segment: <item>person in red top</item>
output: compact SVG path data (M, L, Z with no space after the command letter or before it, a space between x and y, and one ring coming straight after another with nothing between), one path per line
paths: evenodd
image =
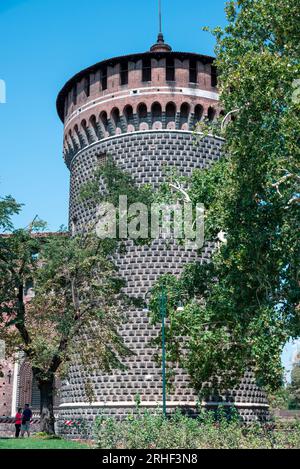
M18 438L20 434L20 432L22 421L22 408L19 408L17 414L16 412L15 421L15 437Z

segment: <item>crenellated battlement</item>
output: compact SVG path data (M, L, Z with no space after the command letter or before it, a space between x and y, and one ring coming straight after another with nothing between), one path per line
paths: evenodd
M212 57L189 53L165 51L154 51L141 54L136 54L115 58L100 62L82 71L69 80L58 95L57 104L58 115L66 125L74 113L82 111L82 107L87 104L92 105L94 101L100 99L109 101L123 93L128 97L138 94L140 90L152 92L161 92L161 88L172 94L175 88L182 88L194 90L196 96L198 90L213 92L213 100L217 91L217 80L216 69L213 64L214 59ZM185 90L180 92L185 94Z

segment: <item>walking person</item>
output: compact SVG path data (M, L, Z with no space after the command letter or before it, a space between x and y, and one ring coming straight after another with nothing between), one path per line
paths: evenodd
M19 438L21 428L22 420L22 408L18 408L18 410L15 417L15 438Z
M32 415L32 412L30 408L29 404L25 404L25 408L24 408L22 416L21 435L22 439L24 436L26 432L29 438L30 436L30 423Z

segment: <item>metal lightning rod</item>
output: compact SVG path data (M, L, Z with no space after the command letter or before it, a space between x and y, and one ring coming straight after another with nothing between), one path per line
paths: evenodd
M162 31L162 13L161 4L161 0L159 0L159 32L161 35Z

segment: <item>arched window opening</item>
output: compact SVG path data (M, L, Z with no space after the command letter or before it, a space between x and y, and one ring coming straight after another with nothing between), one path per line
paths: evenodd
M118 108L114 108L111 113L111 120L114 127L116 131L116 133L120 133L121 131L121 130L120 112Z
M171 102L167 104L166 109L166 124L167 128L171 128L169 127L175 128L176 111L176 107L174 103L172 102Z
M100 119L99 119L101 131L104 136L104 137L108 136L108 117L106 112L104 111L99 115Z
M175 62L173 58L167 58L166 61L166 80L169 81L175 81Z
M138 110L138 116L140 120L142 119L146 119L147 117L147 108L146 104L142 103L140 105L139 103Z
M161 103L154 103L152 106L151 113L152 111L152 116L154 120L161 120L162 118L162 108L160 104Z
M86 120L82 120L80 127L81 127L82 133L84 138L87 138L87 129Z
M106 129L108 125L108 119L107 114L104 110L100 115L100 120L102 124L103 124Z
M153 104L151 109L152 119L152 123L154 128L161 128L162 126L162 108L160 104L161 103L156 102L154 103Z
M162 108L160 104L161 103L155 102L152 106L152 113L153 117L160 117L161 119L162 112Z
M73 130L73 133L70 129L69 134L70 138L75 151L80 149L80 143L78 135L76 132L75 127Z
M95 137L96 137L97 140L99 137L98 127L96 117L95 115L92 115L89 120L90 126Z
M203 116L203 107L201 105L197 105L195 106L194 115L194 119L195 123L196 123L202 120Z
M131 105L127 105L124 109L124 115L128 126L129 125L134 125L134 120L133 109Z
M211 122L214 120L216 112L214 108L210 107L209 107L207 115L208 120Z
M143 59L142 64L142 80L143 82L147 82L152 80L152 74L151 63L151 59Z
M142 103L140 103L137 108L137 112L139 124L139 129L142 130L148 130L149 127L148 122L148 113L146 104Z
M180 110L180 129L187 130L188 130L188 124L190 111L190 107L188 103L183 103Z
M77 138L79 145L80 148L84 148L86 146L86 142L84 138L82 133L78 127L77 123L74 127L74 132Z
M87 142L85 142L89 144L94 143L92 142L96 140L93 130L92 126L88 126L86 120L83 120L81 124L82 129L84 134L84 137Z

